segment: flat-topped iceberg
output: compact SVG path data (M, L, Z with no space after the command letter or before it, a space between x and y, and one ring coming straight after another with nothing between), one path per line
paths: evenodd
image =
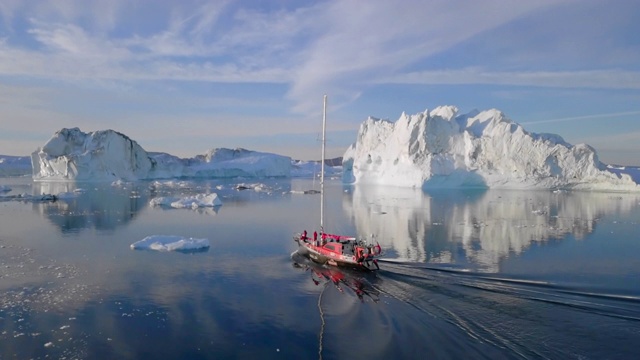
M459 115L457 107L444 106L414 115L404 114L395 122L369 117L360 127L356 143L350 146L344 154L343 167L343 180L348 183L364 183L429 188L456 188L463 187L552 189L556 188L590 190L640 191L640 187L628 173L609 171L606 165L600 162L594 149L586 144L571 145L557 135L531 133L496 109Z

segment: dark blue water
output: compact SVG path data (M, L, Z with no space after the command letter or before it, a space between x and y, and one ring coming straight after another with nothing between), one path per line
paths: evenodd
M0 359L52 358L85 359L204 359L237 358L334 359L338 358L459 359L634 359L640 335L640 196L627 194L506 191L452 191L428 193L409 189L346 187L334 180L328 184L326 228L367 238L373 233L388 255L378 273L361 273L317 266L296 254L292 234L316 226L319 215L319 196L290 193L318 186L310 180L246 180L244 184L263 183L262 191L233 189L239 181L175 181L170 183L98 184L31 183L28 179L5 178L0 181L14 190L5 195L55 193L80 189L75 197L54 202L0 201ZM209 239L211 246L207 251L184 253L131 250L128 245L150 235L175 235ZM195 194L216 191L223 200L222 207L192 210L149 207L151 197Z

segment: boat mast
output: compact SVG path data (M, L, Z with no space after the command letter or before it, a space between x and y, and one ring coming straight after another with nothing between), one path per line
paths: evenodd
M320 229L321 233L324 233L323 225L324 215L324 179L325 157L325 147L326 139L325 141L326 127L326 115L327 95L325 94L323 98L323 113L322 136L322 151L321 170L320 187L321 195L320 218Z

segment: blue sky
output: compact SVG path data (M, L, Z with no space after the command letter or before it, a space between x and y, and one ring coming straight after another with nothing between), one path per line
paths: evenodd
M640 165L640 2L630 0L448 1L304 1L300 0L194 1L153 0L55 1L0 0L0 155L28 155L63 127L77 127L86 132L110 128L128 135L149 151L162 151L187 158L217 147L238 147L272 152L303 159L318 158L323 93L329 95L328 155L339 156L355 141L358 127L368 116L395 120L404 112L413 114L442 105L456 105L461 112L497 108L532 132L558 133L571 143L588 143L597 149L602 162Z

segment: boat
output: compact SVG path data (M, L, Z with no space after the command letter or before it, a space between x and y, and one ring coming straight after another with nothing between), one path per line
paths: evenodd
M334 266L339 266L365 270L379 270L378 261L383 254L382 250L379 243L368 242L363 239L358 239L352 236L341 235L328 233L324 231L324 186L326 131L326 118L327 96L324 94L323 101L322 134L322 147L320 185L320 223L319 230L314 231L312 236L305 229L303 232L295 234L293 238L298 244L300 253L307 256L316 263Z

